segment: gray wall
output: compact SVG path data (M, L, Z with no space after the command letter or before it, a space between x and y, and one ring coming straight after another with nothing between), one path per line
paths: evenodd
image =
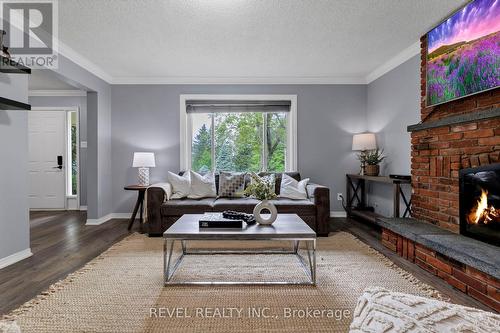
M335 200L336 192L345 192L345 173L357 171L358 164L351 150L352 134L366 130L366 85L113 85L112 90L112 164L113 212L123 213L132 211L136 194L124 191L122 186L136 183L137 170L131 167L133 151L154 151L157 157L157 167L151 170L152 182L165 181L167 172L179 170L180 141L179 126L179 95L200 93L211 94L298 94L298 169L304 177L310 177L312 181L329 186L331 190L331 210L342 210L340 203Z
M377 133L377 142L379 147L383 148L387 157L381 168L381 174L385 175L394 174L410 174L411 159L410 154L410 135L406 130L407 125L418 123L420 112L420 57L417 55L369 84L367 90L367 131ZM376 211L383 215L392 216L392 190L390 185L380 184L376 185L370 184L369 189L369 203L375 206ZM410 190L408 185L406 191L409 199Z
M112 212L112 192L111 169L111 86L107 83L61 55L59 55L59 67L53 71L63 80L80 89L87 91L87 140L88 144L87 153L87 169L86 173L87 177L87 203L88 209L87 214L89 219L94 219L102 217Z
M0 249L0 259L12 254L29 248L29 210L28 194L29 190L27 173L28 161L28 124L26 111L6 111L0 110ZM53 72L66 80L71 81L73 86L88 91L87 110L87 139L88 143L87 156L87 194L88 217L94 219L112 212L111 189L111 91L110 85L69 60L63 56L59 54L59 67ZM0 96L28 103L28 75L9 75L0 73Z
M27 174L28 164L28 142L27 129L28 123L26 111L10 111L0 110L0 259L30 248L29 223L29 218L28 214L29 208L28 195L29 191ZM0 73L0 96L27 103L28 83L28 76L26 75Z
M29 99L29 103L34 107L79 107L79 135L80 141L87 141L87 97L74 97L52 96L40 97L42 96L31 96ZM80 205L87 205L87 177L86 172L87 148L80 147Z

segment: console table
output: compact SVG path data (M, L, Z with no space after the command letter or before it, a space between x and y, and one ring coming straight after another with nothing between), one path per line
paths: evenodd
M396 218L403 217L403 218L411 215L411 198L409 201L400 187L404 184L411 185L411 180L405 179L396 179L385 176L370 176L355 174L346 174L346 207L348 217L355 216L366 219L372 222L375 222L377 218L382 217L382 216L374 212L372 208L367 206L366 201L366 195L365 186L366 182L372 182L383 183L392 185L393 199L393 217ZM400 206L401 198L406 208L402 216L400 213Z

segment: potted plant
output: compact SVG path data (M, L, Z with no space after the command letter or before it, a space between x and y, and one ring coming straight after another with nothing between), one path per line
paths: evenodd
M362 163L365 167L365 175L370 176L378 176L380 171L380 167L379 165L385 158L385 156L383 156L383 150L376 149L374 150L368 151L363 154L360 155L359 158Z
M270 225L277 219L277 210L274 204L268 201L276 198L275 187L275 178L273 174L267 176L261 177L254 173L250 174L251 180L250 184L247 187L244 192L245 197L252 196L261 201L254 207L253 214L255 216L256 222L262 225ZM262 210L267 210L271 213L267 219L262 216Z

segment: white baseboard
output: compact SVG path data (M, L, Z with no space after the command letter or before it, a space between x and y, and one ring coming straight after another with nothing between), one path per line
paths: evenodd
M66 209L69 210L74 211L79 210L78 204L79 198L76 196L67 196L66 199Z
M104 223L112 219L130 219L132 213L111 213L97 219L87 219L86 224L87 225L99 225Z
M330 217L347 217L347 215L345 211L330 211Z
M130 219L132 215L132 213L112 213L112 219ZM139 218L139 212L136 217L137 218Z
M80 211L87 211L87 206L80 206Z
M87 219L86 224L87 225L99 225L111 219L112 214L108 214L100 218L96 219Z
M0 259L0 269L4 268L17 262L32 256L32 253L31 248L27 248L27 249L20 251L6 257Z

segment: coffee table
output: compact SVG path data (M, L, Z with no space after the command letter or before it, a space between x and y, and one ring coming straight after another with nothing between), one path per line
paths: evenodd
M270 226L262 226L257 224L249 226L245 224L242 229L199 229L199 220L203 214L185 214L172 225L169 229L164 232L164 285L195 284L277 284L316 285L316 234L297 214L278 214L277 220ZM183 281L173 280L174 274L186 255L212 255L214 254L235 254L248 255L265 254L292 255L296 256L300 265L305 270L307 281ZM189 249L188 241L216 241L222 244L226 241L234 241L234 240L257 241L291 241L291 250L244 250L202 249ZM172 258L175 242L180 242L182 252L175 262ZM306 244L307 264L300 252L300 241Z

